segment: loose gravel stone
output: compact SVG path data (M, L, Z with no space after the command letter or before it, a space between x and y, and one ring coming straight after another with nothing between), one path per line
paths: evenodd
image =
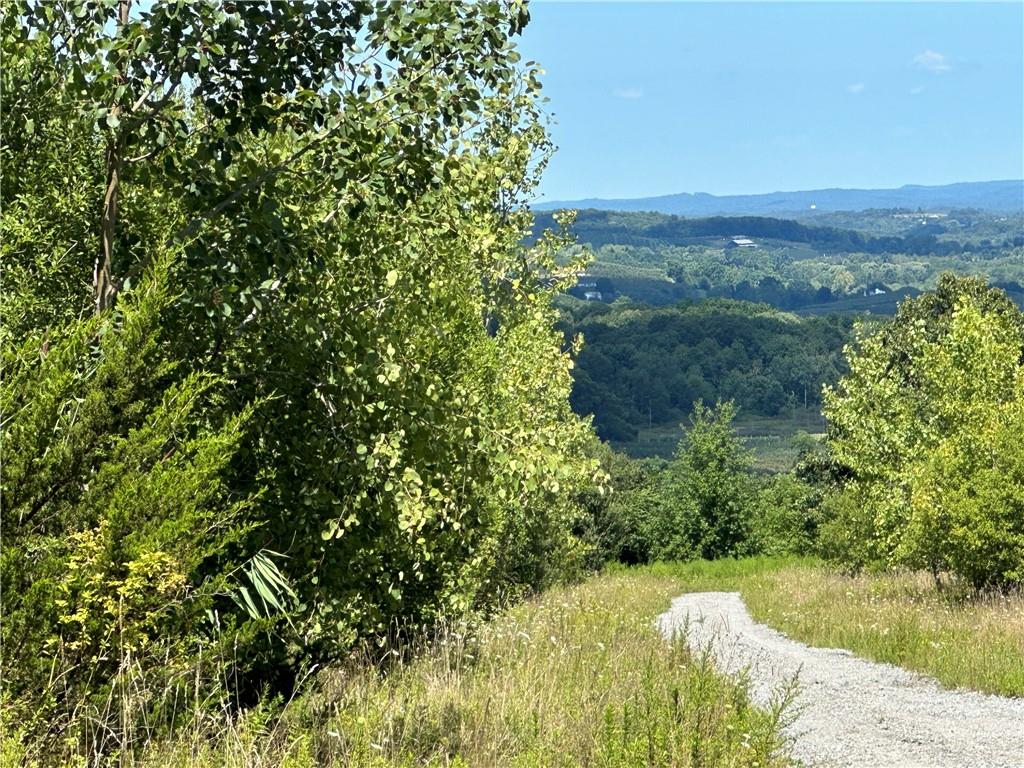
M674 600L671 609L658 618L658 625L666 637L685 632L690 648L710 651L720 668L732 674L747 673L753 699L765 706L796 680L796 692L785 734L792 740L794 757L809 766L859 768L995 768L1024 767L1024 700L942 688L935 680L897 667L856 658L847 650L811 648L751 619L739 593L712 592L687 594Z

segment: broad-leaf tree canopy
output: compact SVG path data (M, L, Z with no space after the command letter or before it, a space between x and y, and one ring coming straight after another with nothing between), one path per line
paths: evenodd
M535 65L520 66L512 41L529 18L522 3L219 2L138 4L115 1L12 4L3 15L2 125L3 185L3 574L4 706L20 713L27 739L59 762L98 743L114 746L136 722L173 726L176 710L163 704L228 687L237 701L265 687L285 692L304 668L343 655L359 639L379 640L447 612L483 608L579 572L588 546L572 534L580 490L602 479L583 449L593 436L569 409L570 366L549 300L579 268L554 259L565 240L555 235L521 246L532 220L524 206L548 152ZM146 675L148 694L128 699L115 694L136 674Z

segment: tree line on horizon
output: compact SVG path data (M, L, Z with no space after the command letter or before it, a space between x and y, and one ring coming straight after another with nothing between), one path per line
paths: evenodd
M1024 234L1007 233L1000 242L987 241L984 246L970 240L959 241L951 238L939 238L946 232L940 224L921 225L904 234L875 235L856 230L825 225L809 225L795 220L762 216L732 216L684 217L672 215L594 210L577 211L574 228L580 240L596 248L606 245L668 245L685 246L700 238L730 238L738 235L812 245L822 251L834 253L899 254L946 256L1002 248L1024 248ZM549 226L554 214L538 213L534 225L539 232Z

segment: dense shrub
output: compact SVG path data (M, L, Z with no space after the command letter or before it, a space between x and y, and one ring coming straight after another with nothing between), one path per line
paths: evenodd
M580 500L581 515L576 523L575 530L580 540L588 545L587 564L591 569L598 569L610 561L632 565L650 562L654 548L650 535L651 522L658 516L661 500L658 492L659 466L650 460L636 460L614 450L605 443L593 440L590 454L599 460L601 469L607 477L607 486L595 485L584 488Z
M767 479L759 490L756 509L752 522L752 540L754 549L759 553L767 555L804 555L812 553L815 549L818 537L819 506L821 499L820 491L791 474L779 474Z
M658 560L712 559L751 554L810 554L817 551L823 500L836 485L827 468L831 460L815 439L806 437L799 462L792 472L760 478L752 470L749 454L732 428L736 410L732 403L718 403L713 409L698 402L673 461L632 459L596 441L591 450L607 476L610 493L601 488L586 489L581 497L581 514L575 529L579 538L589 546L588 563L594 569L610 561L630 565Z
M0 406L5 415L2 496L4 538L0 564L3 593L4 692L23 726L56 735L69 726L70 708L78 718L90 721L88 738L119 743L131 717L115 704L138 679L161 690L163 704L181 695L197 695L198 655L219 653L216 627L236 629L234 654L245 656L245 625L260 616L252 599L260 600L237 545L248 534L255 498L232 493L224 482L251 417L251 409L211 420L226 383L214 375L184 371L163 359L160 322L170 300L164 257L148 280L122 300L118 312L74 323L48 342L37 336L5 354ZM140 695L144 710L159 703ZM244 610L243 591L254 612Z

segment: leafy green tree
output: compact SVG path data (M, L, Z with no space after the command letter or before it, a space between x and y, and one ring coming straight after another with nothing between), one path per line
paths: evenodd
M335 2L156 3L146 6L120 0L110 2L20 3L3 17L10 53L35 45L49 45L55 66L46 70L47 86L71 89L80 116L102 134L103 184L93 282L96 309L108 307L125 281L145 267L146 249L134 249L117 234L120 220L137 216L129 186L150 186L154 166L186 196L184 215L173 237L187 241L209 220L246 207L269 182L296 171L302 158L313 159L327 186L342 189L355 180L370 181L378 168L391 167L387 183L368 186L364 194L384 195L399 204L431 184L431 177L443 174L444 145L472 125L487 93L504 88L515 75L515 55L509 56L505 40L520 31L529 17L522 3L378 5L362 0ZM247 151L246 140L269 133L279 138L258 152Z
M674 459L668 466L662 486L660 519L653 532L659 545L655 556L661 559L717 558L745 554L751 547L749 540L754 508L755 490L747 452L733 430L736 408L733 402L720 402L712 408L700 403L695 404L689 427L681 440Z
M526 206L549 151L535 65L519 67L512 40L528 18L522 3L164 3L137 5L114 3L22 4L3 17L3 87L21 111L1 113L3 163L40 172L2 188L2 260L16 290L2 298L16 325L3 330L4 351L19 349L3 404L4 531L54 546L52 559L11 559L3 582L51 589L33 605L48 616L37 634L20 618L21 655L34 657L17 689L32 701L34 674L55 659L55 625L90 639L80 659L96 659L94 680L52 703L67 715L118 675L99 633L135 562L155 564L150 582L171 581L179 591L139 593L139 617L151 614L155 593L167 598L167 611L139 623L140 637L166 633L167 669L181 670L217 632L232 649L232 673L215 665L210 678L228 681L234 701L267 690L286 693L304 668L345 655L357 640L378 640L449 611L483 610L581 571L587 548L573 533L582 489L604 477L585 450L593 435L568 407L572 361L555 326L554 297L581 267L555 257L568 241L555 234L522 245L532 222ZM89 435L51 444L48 436L64 419ZM58 595L55 574L75 563L72 593ZM91 728L87 719L60 737L65 747ZM28 603L4 603L4 618L29 615ZM145 333L128 333L142 305L148 306ZM162 287L161 300L148 303L151 271ZM100 476L115 501L100 498ZM99 418L81 419L83 401Z
M1024 316L1001 291L988 288L983 280L944 275L935 293L904 303L892 323L863 338L849 352L851 373L825 394L832 454L850 473L836 538L847 542L839 552L856 553L857 560L928 568L937 574L948 567L977 584L1020 581L1022 531L1017 483L1019 453L1007 437L1019 428L1021 362L1024 351Z

